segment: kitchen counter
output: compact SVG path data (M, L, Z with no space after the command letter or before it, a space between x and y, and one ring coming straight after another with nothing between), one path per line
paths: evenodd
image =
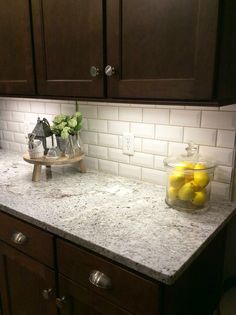
M172 285L194 259L198 256L216 234L230 219L233 215L236 204L228 202L214 203L207 212L185 213L169 208L165 203L165 188L161 186L92 171L83 174L71 167L52 167L52 178L47 180L44 169L41 182L31 182L32 166L24 162L21 155L0 150L0 209L8 213L111 259L112 260L161 282Z

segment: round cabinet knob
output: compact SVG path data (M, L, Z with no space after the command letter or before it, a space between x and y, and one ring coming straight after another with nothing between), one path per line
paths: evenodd
M26 243L27 239L27 238L24 234L20 232L17 232L13 234L11 238L12 242L18 245L22 245Z
M116 71L115 68L109 65L108 64L105 68L105 74L110 77L114 75L115 75Z
M94 66L93 65L90 69L90 74L92 77L96 77L100 75L101 73L100 69L98 67Z
M99 288L106 289L110 289L112 285L111 279L108 276L101 272L96 270L95 270L93 271L92 271L89 277L89 279L90 283Z
M66 303L66 297L64 296L60 298L56 298L56 306L61 309L63 308L63 307Z
M53 289L49 288L50 289L45 289L42 291L42 295L45 300L49 300L53 295Z

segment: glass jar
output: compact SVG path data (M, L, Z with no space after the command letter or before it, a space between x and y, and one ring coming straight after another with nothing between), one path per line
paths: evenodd
M169 157L164 160L164 164L167 170L168 175L166 193L166 203L170 206L178 210L186 211L207 210L209 207L211 184L213 177L215 166L214 162L199 155L197 151L197 146L191 142L186 149L186 154L175 157Z

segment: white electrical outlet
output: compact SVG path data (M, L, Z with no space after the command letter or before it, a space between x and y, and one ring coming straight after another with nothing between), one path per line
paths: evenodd
M124 133L123 136L123 154L130 155L134 155L134 135L131 133Z

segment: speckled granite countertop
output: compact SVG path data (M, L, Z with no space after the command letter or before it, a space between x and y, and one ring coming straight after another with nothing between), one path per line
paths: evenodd
M210 210L204 213L189 214L180 212L170 208L164 202L165 192L164 188L156 185L90 171L84 175L71 168L54 167L52 179L46 180L44 169L41 182L33 183L31 179L32 173L32 165L25 163L20 155L0 150L0 208L4 211L55 234L94 251L119 263L159 281L169 284L173 283L208 243L221 227L229 220L233 213L236 205L231 203L213 204Z

